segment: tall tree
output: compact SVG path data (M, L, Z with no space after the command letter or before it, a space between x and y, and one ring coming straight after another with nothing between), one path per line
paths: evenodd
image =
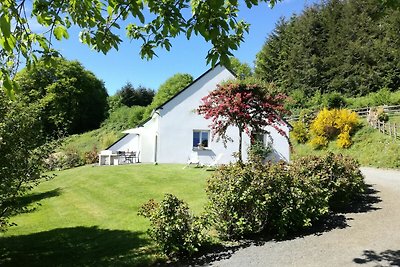
M130 82L128 82L118 91L117 91L116 95L120 96L120 99L121 103L129 107L136 106L145 106L150 105L152 101L155 94L153 90L140 86L136 89L133 86Z
M400 53L399 38L399 32L395 25L399 25L400 17L400 10L391 9L379 4L379 0L351 0L347 1L329 0L306 8L302 14L279 22L274 31L267 39L255 62L255 73L258 78L274 83L290 95L303 95L307 97L313 96L316 92L323 93L338 92L350 96L359 96L374 92L386 87L391 90L397 90L400 86L398 76L394 73L400 73L399 57Z
M84 69L82 65L76 61L68 61L61 59L56 59L51 65L43 61L39 61L35 68L28 69L24 69L17 75L16 80L19 86L20 90L19 98L26 103L38 103L43 107L41 116L43 125L43 129L50 137L60 131L65 131L70 134L80 133L97 128L105 118L107 109L107 92L102 81L96 78L94 74Z
M233 57L231 58L230 59L230 65L231 69L235 72L236 76L240 79L245 79L251 77L253 74L252 68L248 65L250 64L240 62L238 58Z
M283 104L286 97L281 94L273 95L269 94L266 88L256 84L248 84L243 81L238 82L232 82L217 86L217 89L211 92L201 100L202 102L197 111L207 119L211 119L211 126L213 137L219 137L225 142L232 141L231 137L227 136L226 132L229 126L234 126L238 128L239 136L238 160L242 163L242 140L244 132L253 138L255 134L265 133L265 126L271 126L278 130L280 134L285 135L285 132L280 128L283 123L281 116L286 113Z
M149 117L153 109L154 109L166 102L176 94L187 86L193 81L193 77L189 74L177 73L171 77L166 80L163 84L161 84L157 92L154 97L152 103L148 107L145 113L144 118Z

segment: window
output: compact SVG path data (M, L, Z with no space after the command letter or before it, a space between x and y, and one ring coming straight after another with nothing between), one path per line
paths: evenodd
M193 147L200 147L198 146L204 147L208 147L209 137L210 131L204 130L194 130L193 133Z

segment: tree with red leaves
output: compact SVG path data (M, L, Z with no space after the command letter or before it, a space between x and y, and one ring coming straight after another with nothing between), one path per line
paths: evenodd
M227 127L234 126L238 127L239 133L239 146L238 161L242 163L242 137L244 132L249 135L252 140L255 134L266 133L265 126L273 126L281 135L286 136L286 134L280 127L283 123L281 116L287 113L284 107L284 101L287 97L282 94L270 94L264 86L256 84L249 84L242 82L232 82L221 85L217 85L217 88L208 95L201 99L202 103L197 110L198 114L202 115L207 119L212 119L211 126L213 137L217 137L222 139L225 145L227 141L233 141L232 138L226 135Z

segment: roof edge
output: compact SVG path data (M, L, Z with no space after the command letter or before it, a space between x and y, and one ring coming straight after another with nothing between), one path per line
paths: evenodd
M129 134L124 134L123 136L109 146L104 150L109 150L109 148L110 148L116 144L128 135Z
M190 87L206 75L218 66L220 66L225 67L236 79L237 77L237 76L235 72L234 72L229 68L223 65L219 62L215 65L216 66L210 68L205 72L197 78L184 88L178 92L168 100L153 110L162 109L162 107L171 101L175 98L180 94Z

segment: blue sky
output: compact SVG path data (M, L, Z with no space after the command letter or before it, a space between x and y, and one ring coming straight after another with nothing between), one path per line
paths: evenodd
M81 62L85 68L91 71L100 79L104 81L109 94L112 95L119 89L129 81L135 86L141 85L155 90L168 78L177 73L190 73L195 79L209 68L206 64L205 57L211 46L200 37L193 36L189 41L183 35L171 41L172 47L169 52L158 49L156 52L158 56L149 61L140 58L139 51L140 43L128 40L123 34L121 37L124 41L120 46L118 51L112 50L106 55L92 50L87 46L79 42L78 31L71 30L69 39L54 43L56 49L60 50L64 57L70 60L77 60ZM286 0L277 4L273 9L269 8L266 4L262 4L251 9L243 8L239 14L239 18L243 19L251 24L249 33L245 37L245 41L241 46L234 54L240 61L248 63L252 66L256 55L260 50L267 36L274 28L275 24L282 16L289 17L294 13L299 14L303 10L305 6L310 5L317 0Z

